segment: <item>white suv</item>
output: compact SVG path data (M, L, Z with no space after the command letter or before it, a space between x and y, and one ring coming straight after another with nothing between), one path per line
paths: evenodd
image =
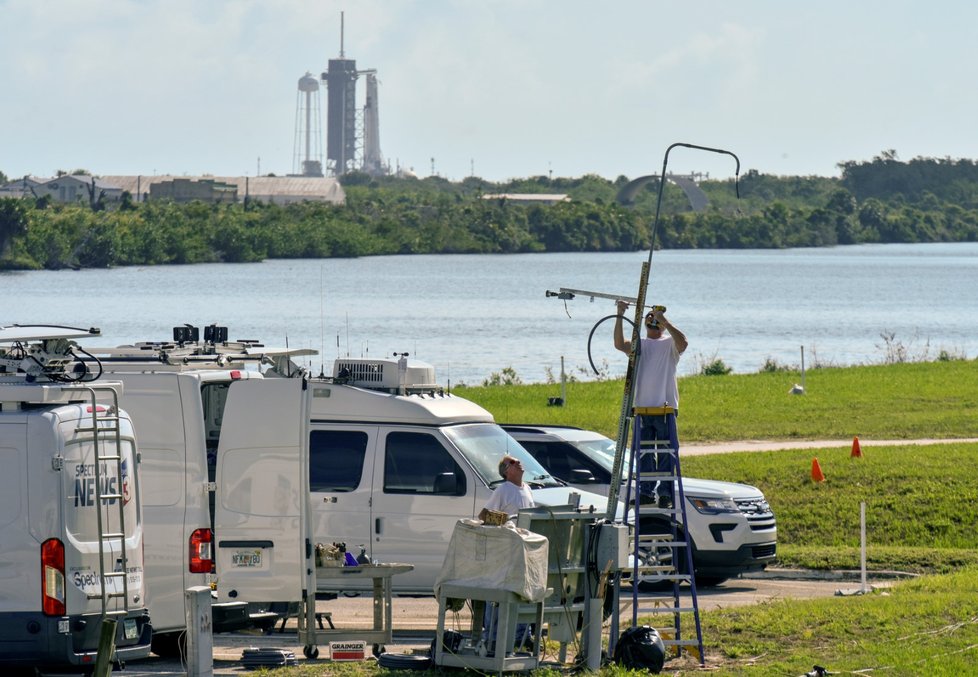
M742 484L683 477L689 534L692 538L694 569L698 585L714 585L745 572L761 570L776 559L776 520L762 492L755 487ZM525 448L555 477L579 489L607 496L610 484L616 442L598 433L565 426L502 424L503 428ZM641 525L643 532L665 531L669 526L660 518L644 516Z

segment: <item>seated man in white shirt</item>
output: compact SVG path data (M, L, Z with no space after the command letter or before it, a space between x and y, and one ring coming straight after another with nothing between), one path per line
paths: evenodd
M503 512L511 516L516 515L520 509L536 507L530 489L523 481L524 470L520 461L506 454L500 462L498 469L500 476L506 480L496 488L486 505L479 513L479 519L485 521L489 510Z
M523 481L524 470L520 461L512 456L507 455L499 462L498 471L500 476L506 480L495 489L485 507L479 512L479 519L485 521L489 510L502 512L512 517L516 515L520 509L536 507L529 487ZM516 644L521 645L530 641L532 626L521 622L516 629ZM491 627L496 611L495 604L486 606L483 622L483 639L488 641L486 628Z

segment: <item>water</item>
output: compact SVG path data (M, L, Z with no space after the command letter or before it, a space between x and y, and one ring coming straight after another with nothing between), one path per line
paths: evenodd
M435 366L439 382L478 384L492 373L511 366L525 383L559 378L562 355L567 373L589 379L588 336L596 322L616 310L608 299L562 301L544 296L562 287L636 296L645 252L630 253L391 256L354 259L277 260L254 264L216 264L0 274L0 325L42 323L101 327L104 339L85 342L89 345L113 345L142 340L169 340L174 324L228 325L231 338L261 339L267 345L313 348L326 356L326 369L337 355L378 357L404 351ZM941 349L958 356L978 356L978 299L978 243L910 245L865 245L818 249L661 251L654 253L648 301L667 305L669 319L686 333L691 345L680 364L681 374L694 373L717 357L739 373L758 371L767 359L798 366L804 346L806 366L881 363L886 355L884 333L914 356L936 358ZM612 348L612 319L594 330L592 360L615 376L622 374L626 358ZM322 359L310 364L318 374Z

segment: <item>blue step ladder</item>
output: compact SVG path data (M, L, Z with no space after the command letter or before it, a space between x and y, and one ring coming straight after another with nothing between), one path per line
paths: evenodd
M692 548L681 525L687 523L685 498L682 479L675 411L671 406L656 407L636 407L632 409L632 442L625 498L625 523L630 525L634 536L632 580L632 625L637 625L640 615L664 619L671 615L671 625L652 623L662 638L668 655L679 656L684 650L698 658L701 665L705 665L705 659L692 556ZM684 623L691 614L695 628L695 637L684 638ZM685 606L680 586L685 582L689 587L689 604ZM655 595L640 594L639 585L654 588ZM659 501L653 500L652 489L655 485Z

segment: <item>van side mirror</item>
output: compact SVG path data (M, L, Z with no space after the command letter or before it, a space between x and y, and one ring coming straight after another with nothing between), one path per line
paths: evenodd
M433 494L446 495L456 495L458 489L458 485L456 475L450 472L444 472L436 476L433 489Z
M593 474L589 469L580 468L571 470L571 478L570 480L572 484L578 483L583 484L597 482Z

